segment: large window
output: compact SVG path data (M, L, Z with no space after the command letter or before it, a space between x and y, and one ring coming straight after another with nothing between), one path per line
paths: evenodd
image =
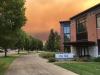
M77 33L87 32L86 31L86 18L84 17L77 20Z
M98 14L97 17L97 28L100 28L100 14Z
M70 33L70 29L69 26L65 26L67 27L64 27L64 33L67 34L65 33Z
M65 27L64 25L64 41L70 41L70 25L66 25Z
M77 40L87 40L88 38L87 39L87 34L86 21L86 17L82 17L82 18L77 19Z

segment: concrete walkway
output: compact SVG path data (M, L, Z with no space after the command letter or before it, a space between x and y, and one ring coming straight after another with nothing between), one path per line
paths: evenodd
M22 56L21 57L16 59L11 65L5 75L78 75L70 71L66 70L51 63L48 63L47 60L41 58L36 54L32 55L28 55Z

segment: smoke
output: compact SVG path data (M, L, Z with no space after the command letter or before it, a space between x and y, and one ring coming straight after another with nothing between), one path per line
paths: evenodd
M59 21L63 20L67 20L72 16L86 9L86 8L90 8L89 7L94 5L94 4L92 1L90 4L89 2L90 0L26 0L26 6L25 4L26 10L27 22L24 28L23 26L23 29L28 33L35 36L41 38L41 36L43 40L46 39L48 35L47 33L49 32L51 28L52 28L58 31L59 33L60 28ZM94 0L97 2L95 4L99 2L98 0ZM87 3L88 2L89 4L90 6L86 6L88 5ZM44 39L43 38L44 36Z

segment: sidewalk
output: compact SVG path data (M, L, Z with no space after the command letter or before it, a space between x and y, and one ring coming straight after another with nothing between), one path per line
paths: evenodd
M62 68L51 63L48 63L47 60L41 58L36 54L32 55L26 55L19 58L15 60L9 68L6 74L7 75L78 75L68 70L66 70Z

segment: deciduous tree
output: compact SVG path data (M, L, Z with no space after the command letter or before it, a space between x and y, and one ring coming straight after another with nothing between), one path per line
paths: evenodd
M18 40L17 37L19 37L17 32L20 28L21 30L21 27L25 24L26 20L25 15L25 10L24 6L25 2L24 0L0 0L0 46L5 49L5 56L7 56L7 48L10 48L15 45Z

